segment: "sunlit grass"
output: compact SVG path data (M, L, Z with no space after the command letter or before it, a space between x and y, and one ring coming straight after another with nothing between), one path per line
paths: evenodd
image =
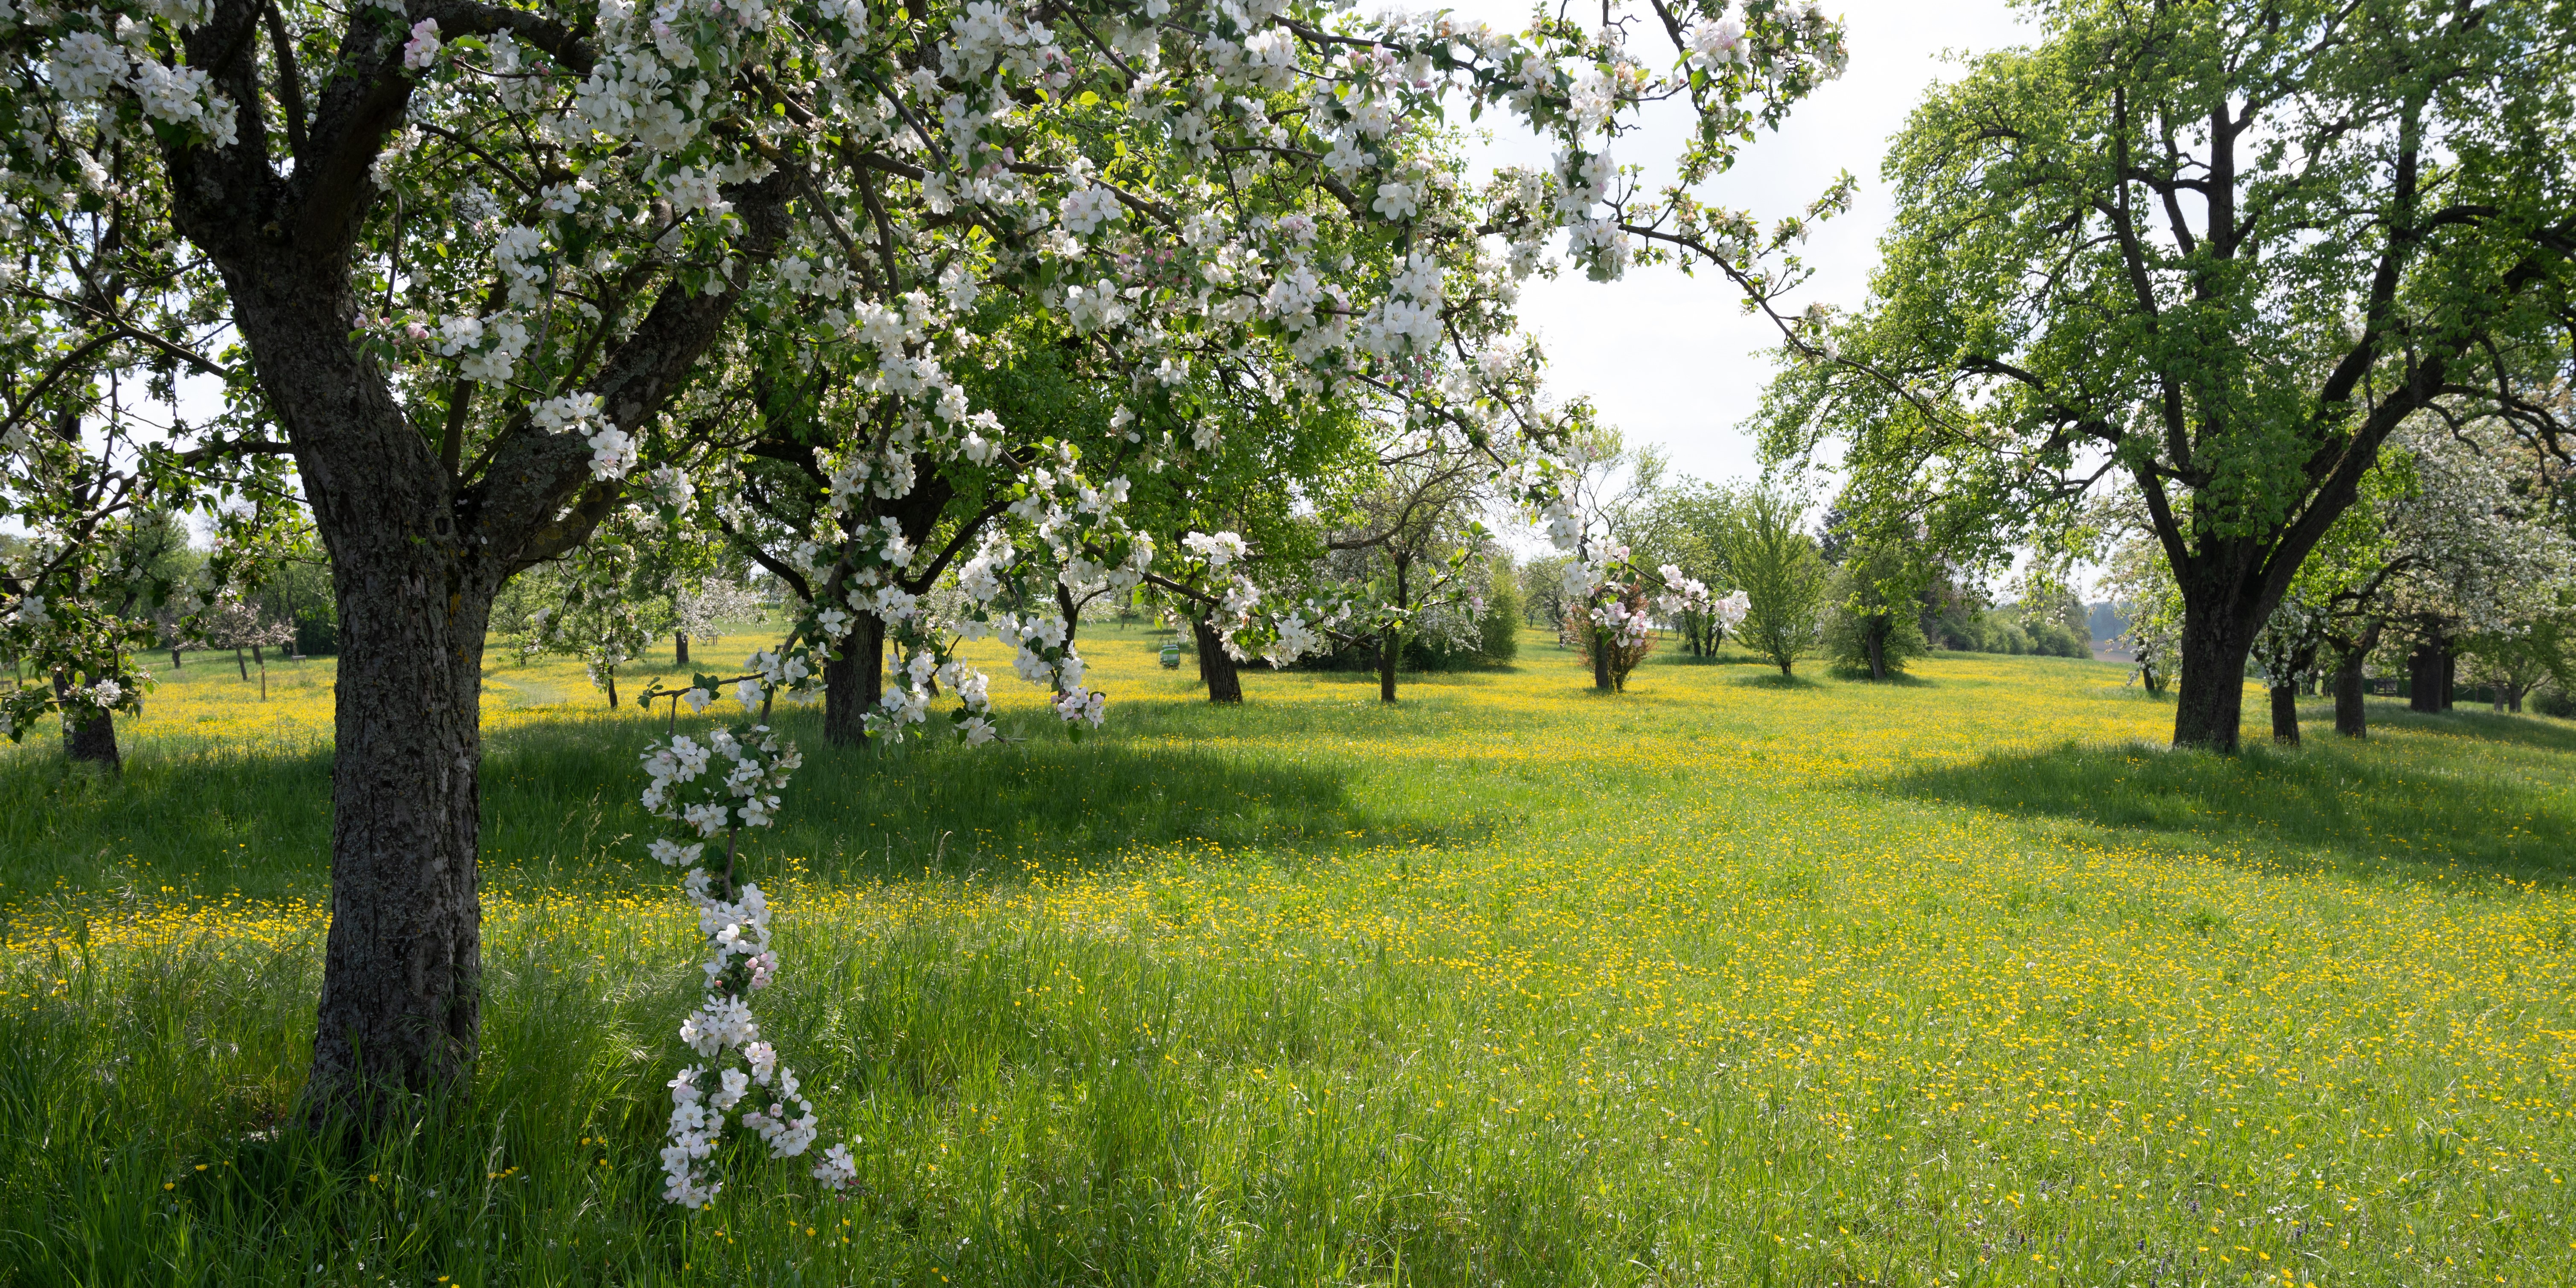
M695 930L639 848L633 756L663 719L607 710L573 666L493 667L487 685L487 1034L475 1101L417 1136L346 1157L274 1127L302 1073L326 902L328 663L273 667L267 705L229 669L188 667L127 730L127 781L100 783L32 750L0 763L8 965L0 1005L0 1281L1189 1283L2567 1283L2576 1278L2567 1175L2576 1069L2576 725L2530 718L2414 717L2377 705L2378 737L2226 759L2157 750L2172 715L2105 664L1938 656L1913 684L1773 683L1757 667L1656 660L1611 699L1536 633L1516 671L1421 677L1387 710L1370 676L1250 674L1246 708L1209 708L1138 632L1110 630L1085 648L1114 700L1111 728L1077 747L1043 728L1036 695L997 681L1029 743L992 752L829 753L809 711L780 717L811 753L784 824L751 851L776 881L787 970L770 1021L862 1162L859 1197L831 1203L784 1166L743 1157L715 1209L683 1218L652 1201L654 1160Z

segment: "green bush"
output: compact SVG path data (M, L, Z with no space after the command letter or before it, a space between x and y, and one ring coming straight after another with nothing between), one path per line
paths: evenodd
M1838 672L1874 676L1872 662L1874 644L1878 665L1889 676L1905 673L1907 661L1924 655L1929 649L1901 553L1883 547L1856 554L1834 577L1832 606L1825 629L1825 652Z
M1496 664L1509 663L1516 658L1522 619L1522 605L1518 591L1502 579L1497 578L1488 596L1484 614L1479 622L1481 652L1485 661Z
M2530 708L2540 714L2558 718L2576 718L2576 698L2560 688L2546 688L2535 693L2529 701Z
M2029 652L2039 655L2085 659L2092 656L2088 642L2080 639L2066 626L2058 621L2043 619L2029 624L2025 632L2029 642Z

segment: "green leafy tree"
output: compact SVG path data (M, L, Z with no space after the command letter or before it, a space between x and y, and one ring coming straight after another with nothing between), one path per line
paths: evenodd
M2059 0L2036 6L2045 32L2034 46L1987 55L1918 108L1884 166L1901 200L1867 310L1840 325L1818 320L1800 335L1770 405L1768 450L1803 456L1829 436L1847 440L1848 505L1914 510L1930 500L1935 532L2000 549L2071 528L2082 498L2097 481L2123 475L2137 491L2182 603L2175 743L2232 750L2238 739L2243 668L2253 639L2401 422L2437 404L2462 417L2499 407L2548 418L2533 381L2564 370L2576 217L2576 148L2570 148L2569 9L2543 0L2288 0L2162 5Z
M1922 572L1898 545L1876 542L1856 548L1836 573L1833 584L1833 611L1826 627L1826 653L1837 666L1883 681L1906 670L1906 663L1928 651L1918 612Z
M1813 653L1819 644L1820 617L1831 588L1831 577L1814 540L1799 528L1800 507L1795 496L1776 488L1749 492L1737 505L1725 533L1723 547L1726 566L1736 586L1747 596L1747 610L1737 633L1741 642L1790 676L1797 658Z

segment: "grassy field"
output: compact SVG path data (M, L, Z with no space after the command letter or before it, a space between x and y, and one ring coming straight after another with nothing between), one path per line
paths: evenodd
M475 1098L399 1139L348 1151L279 1128L308 1056L326 873L329 663L271 667L271 700L199 658L128 722L122 783L69 774L47 748L0 755L0 1283L791 1284L2517 1284L2576 1283L2576 723L2373 707L2377 737L2225 759L2157 750L2171 715L2105 663L1950 655L1892 687L1657 657L1615 698L1534 633L1516 670L1419 679L1383 709L1370 676L1249 674L1247 707L1210 709L1135 630L1088 640L1112 724L1078 747L1039 727L1036 695L997 680L1029 742L993 751L831 752L811 711L782 721L809 751L783 824L749 851L778 902L785 972L766 1021L860 1161L861 1191L839 1202L762 1157L731 1158L714 1208L685 1215L658 1203L655 1159L696 958L695 925L642 849L634 754L662 722L605 708L574 667L496 665L486 688L486 1036Z

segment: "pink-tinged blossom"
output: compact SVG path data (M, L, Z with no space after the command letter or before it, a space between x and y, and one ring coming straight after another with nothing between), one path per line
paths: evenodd
M411 26L409 40L404 47L404 63L407 68L417 70L429 68L443 48L436 19L424 19Z

